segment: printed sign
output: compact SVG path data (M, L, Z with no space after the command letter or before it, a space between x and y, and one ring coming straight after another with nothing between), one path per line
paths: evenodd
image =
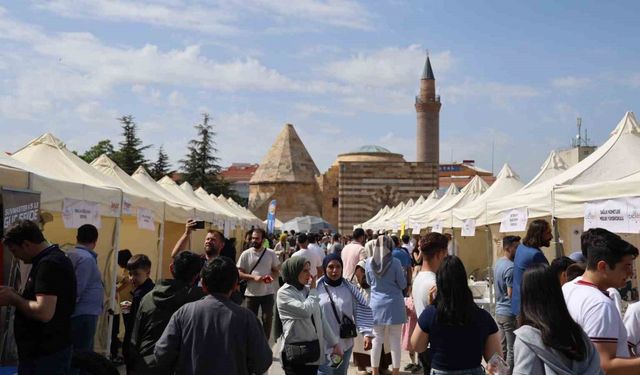
M70 199L64 199L63 206L63 221L65 228L75 229L84 224L92 224L97 228L101 228L100 208L98 203L80 200Z
M462 226L461 231L461 235L466 237L470 237L475 236L476 223L475 219L465 219Z
M619 233L640 233L640 198L635 197L633 198L624 198L596 201L585 203L584 226L584 230L597 227L606 229L612 232Z
M123 215L127 215L132 216L133 214L133 206L131 202L128 198L123 198L123 202L122 213Z
M137 208L137 223L139 228L148 230L155 231L154 215L152 210L147 209L143 208Z
M3 218L3 227L5 231L14 223L19 220L30 220L35 222L39 222L40 204L40 193L28 191L7 189L2 188Z
M224 236L225 238L229 238L231 236L231 232L232 226L233 226L231 221L228 220L224 222Z
M443 232L443 222L441 221L437 221L432 227L431 232L440 233L442 234Z
M505 212L501 224L499 232L516 232L525 231L527 226L528 215L528 211L526 207L521 207L523 208L518 208Z

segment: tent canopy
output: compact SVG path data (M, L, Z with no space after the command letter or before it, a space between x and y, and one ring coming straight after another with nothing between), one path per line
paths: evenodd
M449 228L453 227L453 209L457 207L463 207L479 198L488 188L487 184L480 176L476 175L461 191L459 194L453 197L432 211L430 215L424 220L425 226L431 226L438 222L442 222L443 227Z
M314 232L316 233L323 230L329 230L335 233L335 230L328 222L323 219L319 217L313 216L300 216L292 219L286 222L282 226L282 230L285 231L294 230L298 233L303 232Z
M640 171L640 160L637 156L640 145L640 126L632 112L627 112L612 132L607 141L590 155L577 164L556 176L531 186L526 186L519 191L501 199L490 200L487 205L487 223L500 223L504 212L514 208L527 207L529 218L549 216L554 214L553 193L555 185L582 185L602 181L614 181L631 175Z
M453 227L459 228L462 227L463 221L467 219L476 219L476 225L486 225L486 206L488 201L492 199L498 199L513 193L521 189L524 185L518 176L506 162L497 176L496 180L482 195L472 202L461 207L457 207L453 209Z

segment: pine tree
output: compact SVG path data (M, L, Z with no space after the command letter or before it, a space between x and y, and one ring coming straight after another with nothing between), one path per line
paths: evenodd
M125 139L121 142L119 142L120 148L114 155L114 160L118 165L122 169L128 174L132 174L141 165L147 168L148 163L142 152L152 146L150 145L142 146L143 143L141 139L137 137L136 130L136 124L131 114L117 119L121 122L123 131L122 135Z
M82 154L83 155L79 155L82 159L88 163L90 163L97 158L103 154L105 154L112 159L114 155L114 148L110 140L106 139L100 141Z
M153 163L150 173L152 177L156 180L160 179L166 175L169 174L170 170L169 158L164 149L161 145L158 151L158 156L156 162Z
M204 112L202 123L195 126L199 137L189 142L187 158L180 161L183 171L183 180L187 181L195 188L202 187L209 192L215 194L217 183L221 169L218 164L219 158L215 156L216 151L214 138L216 134L213 130L213 126L210 122L210 115Z

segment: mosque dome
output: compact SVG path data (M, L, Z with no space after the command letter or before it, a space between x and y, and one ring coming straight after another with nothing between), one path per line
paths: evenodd
M405 162L404 158L402 154L394 153L384 147L376 145L364 145L350 152L339 155L334 164L338 164L340 162Z

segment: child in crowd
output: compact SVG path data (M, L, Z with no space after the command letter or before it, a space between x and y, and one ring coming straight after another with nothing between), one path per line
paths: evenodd
M402 331L402 344L403 350L409 351L409 356L411 363L407 364L404 369L405 371L409 371L413 373L422 370L422 366L416 362L416 354L413 350L410 340L411 340L411 335L417 323L417 317L415 307L410 293L409 296L404 298L404 300L408 318L406 323L403 324Z
M130 319L125 319L125 334L123 346L123 353L124 359L127 369L129 375L134 364L130 355L130 348L131 336L133 329L133 325L138 308L143 297L154 288L155 285L149 277L151 269L151 261L145 254L136 254L130 258L127 264L127 268L132 286L134 288L132 293L133 297L131 303L123 302L121 304L123 314L129 315Z

